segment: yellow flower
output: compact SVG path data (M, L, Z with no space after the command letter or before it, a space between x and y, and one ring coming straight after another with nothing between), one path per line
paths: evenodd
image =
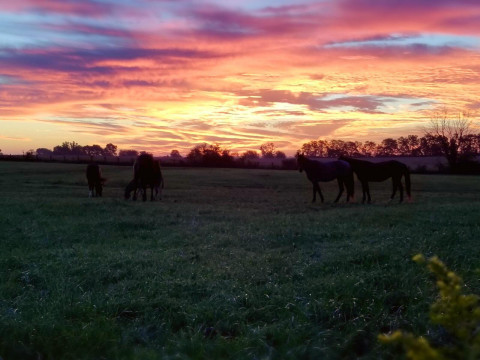
M425 263L425 259L423 255L424 254L415 254L417 255L413 256L412 260L417 263L420 264L421 264Z

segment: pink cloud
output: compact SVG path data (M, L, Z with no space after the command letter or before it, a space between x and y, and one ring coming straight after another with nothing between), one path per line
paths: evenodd
M480 28L473 29L470 21L462 22L463 19L479 18L480 10L477 2L470 0L453 1L449 0L435 0L417 1L411 0L401 1L339 0L338 5L338 17L332 21L339 24L346 30L363 33L374 33L382 32L386 33L411 32L452 32L458 34L480 34Z
M19 1L2 4L1 8L10 11L23 11L43 13L74 14L95 17L111 13L114 6L101 2L93 0L77 0L69 1L47 0L38 1L34 0L22 0Z

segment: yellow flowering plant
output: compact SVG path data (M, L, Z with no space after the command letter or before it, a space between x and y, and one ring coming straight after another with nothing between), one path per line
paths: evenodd
M382 334L377 337L381 342L387 344L402 344L406 351L406 358L414 360L440 360L454 359L471 360L480 358L480 297L474 294L462 295L463 282L462 278L450 271L438 257L434 256L426 260L423 255L419 254L413 257L414 261L420 264L426 264L428 269L436 278L436 284L439 291L439 295L436 301L430 306L430 319L433 324L441 325L453 340L441 346L432 346L427 339L421 336L416 338L413 334L396 331L390 334Z

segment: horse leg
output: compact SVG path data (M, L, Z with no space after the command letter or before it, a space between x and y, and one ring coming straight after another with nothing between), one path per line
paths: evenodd
M399 178L398 182L398 186L400 194L400 202L399 200L400 204L403 200L403 186L401 180L401 178Z
M320 196L321 201L322 203L324 202L324 198L320 187L317 182L316 185L318 192Z
M146 194L147 189L145 185L144 187L142 184L143 195L142 193L142 201L144 201L144 203L147 199L147 192Z
M102 184L99 182L98 181L95 185L95 190L96 194L98 197L102 197Z
M92 198L94 194L93 192L94 188L93 184L91 180L88 180L89 195L89 199L91 196Z
M354 185L353 173L352 175L347 177L344 181L344 184L347 190L347 202L354 201L354 194L355 190Z
M366 193L368 198L368 202L370 205L371 201L371 197L369 189L369 185L367 181L366 180L365 185Z
M346 202L349 203L351 199L353 202L354 198L352 192L352 188L353 184L349 184L348 180L345 180L343 184L346 189L347 193L347 195Z
M390 198L390 200L394 200L393 199L395 195L397 190L398 184L397 180L394 178L392 178L392 182L393 188L392 194Z
M337 180L339 188L339 192L337 196L337 197L334 202L337 203L341 196L344 191L344 187L343 182L341 178L337 178Z
M154 201L155 200L154 195L154 185L152 184L150 188L151 188L151 201Z
M363 181L361 182L362 188L362 204L364 204L366 199L366 191L367 191L366 189L367 183Z
M324 202L324 198L320 188L317 182L312 182L313 186L313 197L312 202L313 204L316 200L316 193L318 192L319 195L322 203Z

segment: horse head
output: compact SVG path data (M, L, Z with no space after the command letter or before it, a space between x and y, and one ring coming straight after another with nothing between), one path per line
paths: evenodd
M132 191L135 192L137 188L137 184L134 178L125 188L124 195L125 200L128 200Z

